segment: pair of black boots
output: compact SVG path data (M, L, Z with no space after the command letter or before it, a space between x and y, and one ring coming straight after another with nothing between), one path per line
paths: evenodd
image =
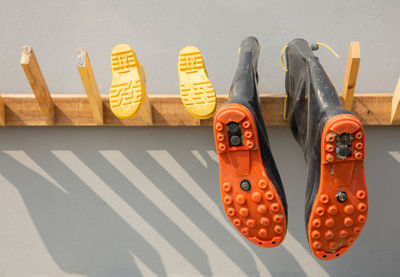
M285 83L287 96L285 103L285 117L297 142L303 150L308 169L308 175L305 206L305 220L307 236L311 250L316 257L326 260L340 256L349 249L362 230L367 217L368 201L364 170L365 144L364 130L359 120L350 112L343 108L336 90L306 41L302 39L297 39L288 44L286 55L287 70ZM223 205L228 217L241 234L256 245L263 247L276 247L284 240L287 226L287 202L282 182L271 152L266 129L263 118L257 87L258 80L257 65L260 48L257 38L249 37L242 41L239 52L239 65L234 77L228 100L216 114L214 122L214 133L217 151L219 158L221 194Z

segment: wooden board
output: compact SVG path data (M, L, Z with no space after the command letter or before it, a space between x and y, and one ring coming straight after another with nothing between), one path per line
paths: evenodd
M83 85L87 95L91 108L93 116L95 120L98 125L103 125L103 106L102 101L97 84L93 71L88 54L86 49L78 48L77 67Z
M97 122L94 119L90 105L86 95L76 94L70 95L54 94L53 98L55 109L55 126L97 126ZM48 126L46 118L41 112L34 95L14 94L2 94L5 110L6 126ZM199 126L199 121L188 113L182 104L179 95L148 95L152 108L153 126ZM354 99L353 112L361 121L365 125L391 125L392 94L355 94ZM261 95L261 99L263 115L267 126L283 126L287 124L283 119L283 108L285 95L277 94L271 95ZM109 106L108 95L102 95L104 126L148 126L139 114L129 119L120 119L114 116L111 111ZM217 98L217 109L227 100L227 95L219 95ZM212 126L213 118L200 121L200 126Z
M354 93L357 80L358 72L361 58L360 53L360 47L358 41L353 41L350 45L349 52L346 69L344 82L343 87L343 100L344 98L343 104L344 108L351 111L352 109Z
M46 119L47 124L54 125L54 105L46 83L34 53L32 47L28 46L24 46L21 56L20 63L30 84L33 91L36 97L37 103L33 105L39 105L39 107Z
M391 123L394 124L400 124L400 77L399 79L396 86L392 101L391 116Z

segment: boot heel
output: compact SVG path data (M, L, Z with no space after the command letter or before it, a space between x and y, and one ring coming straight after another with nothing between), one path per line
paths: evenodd
M279 245L284 239L286 232L286 215L280 197L271 181L266 174L260 151L259 139L256 124L253 115L245 106L238 104L227 104L218 111L214 121L214 135L219 159L221 195L224 209L229 219L241 234L254 244L263 247L274 247Z
M308 236L311 249L318 258L328 260L340 256L350 248L363 229L368 215L368 200L364 169L365 149L365 136L363 128L360 122L355 116L347 114L333 116L327 121L322 132L321 141L321 169L319 186L311 212L308 227Z

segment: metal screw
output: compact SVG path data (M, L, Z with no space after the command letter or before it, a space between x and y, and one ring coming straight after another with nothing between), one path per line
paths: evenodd
M243 180L240 184L241 189L244 191L249 191L251 189L251 185L250 181L246 180Z
M241 143L241 139L237 136L231 136L230 141L231 145L236 146L240 144Z
M351 138L350 134L346 133L343 133L343 134L339 136L339 141L341 144L348 145L351 143Z
M338 193L337 193L336 197L339 202L345 202L347 200L347 196L346 192L342 191Z
M239 127L238 123L232 122L227 125L228 129L229 132L234 133L238 132L239 131Z

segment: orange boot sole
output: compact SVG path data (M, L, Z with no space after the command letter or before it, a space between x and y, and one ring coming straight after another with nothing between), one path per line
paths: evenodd
M312 209L309 219L308 228L308 235L310 247L315 256L324 260L334 259L340 256L350 248L363 229L367 218L368 210L368 199L364 168L365 148L365 136L363 128L360 122L355 116L345 114L335 116L328 120L325 124L321 139L321 171L319 188ZM339 139L343 133L349 140L347 144L351 152L345 156L336 153L337 147L341 147L342 143Z
M219 160L220 174L220 185L222 201L226 214L232 223L242 235L257 246L266 247L274 247L279 245L283 241L286 234L286 218L285 211L279 196L274 186L266 174L260 151L257 128L252 114L247 108L239 104L229 104L222 107L218 112L214 121L214 133ZM228 124L233 122L237 123L241 134L241 141L240 145L232 146L229 141ZM243 181L248 182L245 191L242 186Z

